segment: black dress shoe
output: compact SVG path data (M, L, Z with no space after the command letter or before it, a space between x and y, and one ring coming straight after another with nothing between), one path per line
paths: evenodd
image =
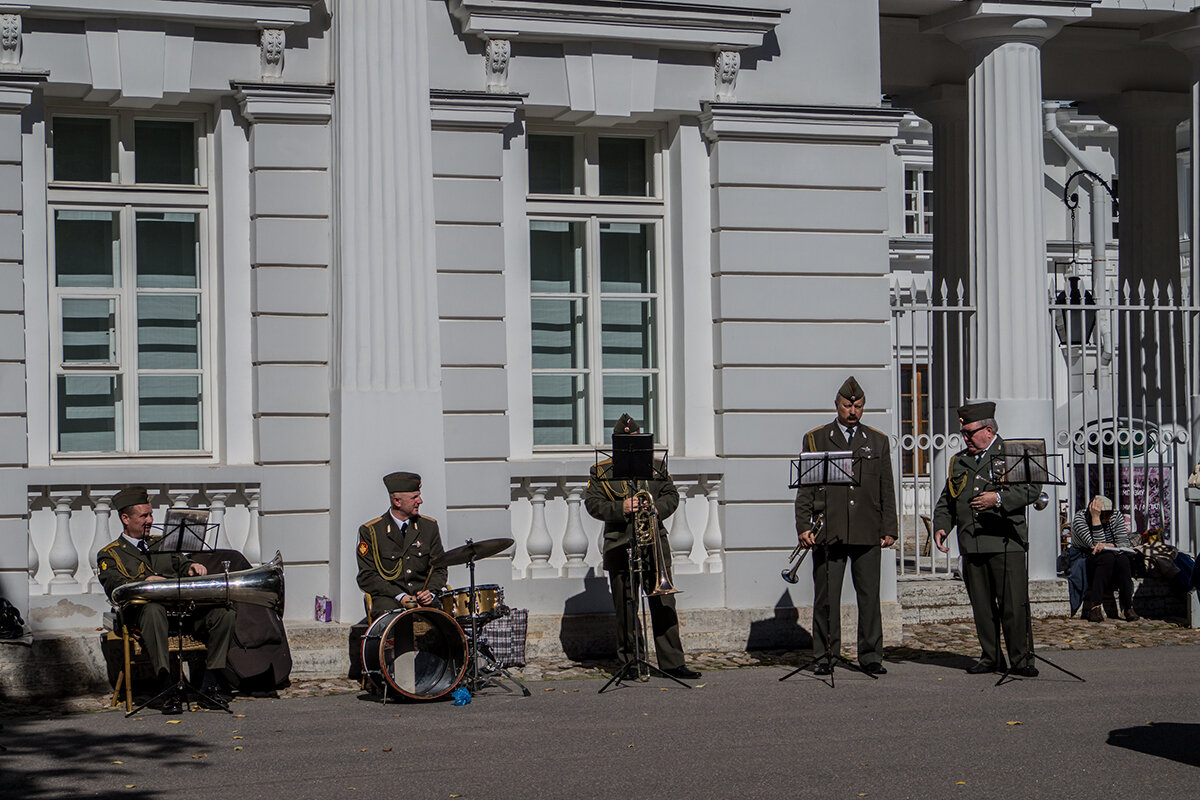
M869 662L860 666L862 671L871 675L882 675L887 674L887 670L881 662Z
M813 670L813 674L817 676L827 676L833 674L833 667L832 663L826 661L816 664Z
M1031 664L1026 664L1028 665L1013 668L1011 674L1022 677L1031 678L1039 676L1039 670Z
M214 694L212 695L202 695L197 698L196 703L202 708L208 710L219 710L224 711L228 710L228 704L218 695Z
M1003 671L1003 666L999 667L991 662L980 660L966 670L967 674L975 675L989 673L997 671Z
M164 698L161 705L161 713L165 715L180 715L183 711L181 702L178 694L171 694Z
M672 669L663 670L668 675L680 679L696 679L700 678L702 673L684 666L680 666Z

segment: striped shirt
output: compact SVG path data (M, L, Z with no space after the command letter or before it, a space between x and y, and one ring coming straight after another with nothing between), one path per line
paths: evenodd
M1132 543L1127 530L1125 519L1123 514L1114 513L1107 523L1103 523L1098 527L1092 529L1088 512L1085 508L1075 514L1072 524L1072 542L1075 546L1089 550L1097 543L1113 544L1119 547L1131 547Z

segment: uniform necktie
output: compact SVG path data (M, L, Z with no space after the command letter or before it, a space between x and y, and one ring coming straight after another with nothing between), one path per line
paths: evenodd
M138 539L138 548L143 555L149 555L149 548L147 544L144 539Z
M847 444L851 441L854 436L855 429L856 428L852 427L847 428L846 438Z

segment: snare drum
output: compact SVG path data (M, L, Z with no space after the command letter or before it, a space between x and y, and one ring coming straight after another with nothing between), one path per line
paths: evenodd
M457 619L474 617L482 617L489 620L498 618L507 614L507 609L504 605L503 588L497 584L485 584L476 586L474 614L472 614L470 599L470 590L466 588L447 591L441 595L440 599L443 610Z
M410 699L429 700L441 697L452 691L464 678L467 666L467 642L463 630L451 616L437 609L436 608L397 609L383 614L371 624L362 640L361 651L363 673L378 692L386 699L390 690Z

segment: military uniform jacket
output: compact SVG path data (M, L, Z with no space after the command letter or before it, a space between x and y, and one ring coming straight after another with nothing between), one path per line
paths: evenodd
M401 593L413 595L425 588L436 593L445 585L448 573L447 567L433 569L426 586L426 576L430 573L432 562L444 553L437 520L419 515L411 518L403 536L396 521L388 511L360 527L357 548L358 573L357 582L360 588L369 595L393 597Z
M107 595L111 597L112 593L117 587L130 582L147 580L152 574L170 578L184 577L193 562L182 554L152 552L148 555L143 553L122 536L100 550L97 555L97 565L99 572L99 579Z
M802 446L802 452L852 451L856 457L853 463L854 483L845 485L803 486L798 489L795 504L796 533L810 530L814 515L824 510L825 520L823 535L829 542L856 545L879 545L885 536L896 538L898 523L889 439L886 435L861 423L856 426L852 441L846 442L842 429L836 420L806 433Z
M604 461L592 468L584 496L584 504L589 515L604 522L604 539L603 552L607 553L627 546L633 534L633 517L623 512L624 499L634 496L639 489L646 489L654 499L654 507L660 522L674 513L680 502L678 491L660 459L654 459L654 472L660 478L647 481L608 480L611 470L611 460ZM665 533L660 524L660 534Z
M964 554L1000 553L1015 542L1023 549L1027 549L1028 535L1024 508L1035 500L1040 490L1033 484L999 485L992 481L993 464L998 454L1003 453L1003 440L997 437L976 463L976 457L964 450L952 457L948 471L948 479L935 507L933 529L949 531L957 525L960 552ZM1001 494L1001 506L974 513L969 504L971 499L982 492L997 491Z

